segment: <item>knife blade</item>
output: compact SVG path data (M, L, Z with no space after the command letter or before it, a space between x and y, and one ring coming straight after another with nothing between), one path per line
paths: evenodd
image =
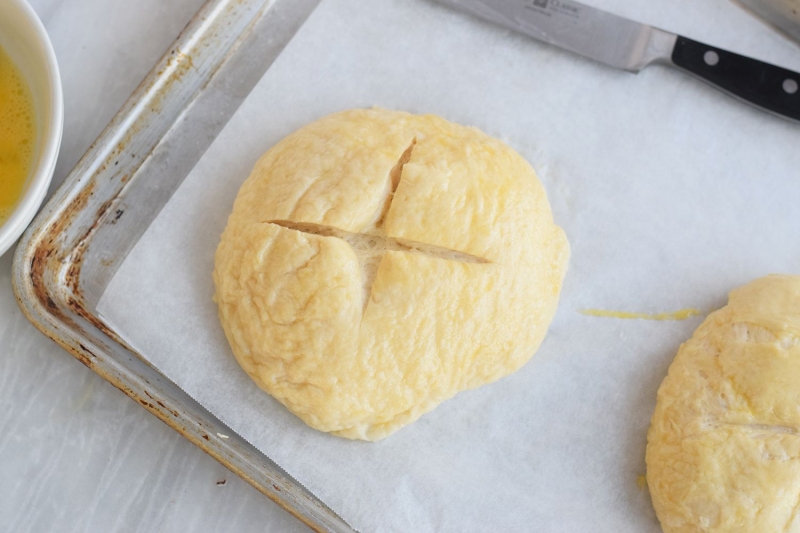
M536 39L586 57L612 67L636 73L651 64L659 63L678 68L739 99L772 113L791 120L800 121L800 74L786 69L715 47L570 0L436 0L441 4L460 10Z

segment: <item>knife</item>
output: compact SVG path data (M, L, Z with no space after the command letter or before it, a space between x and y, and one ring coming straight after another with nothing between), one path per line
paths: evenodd
M570 0L436 0L440 3L460 10L542 41L616 68L637 72L653 63L667 64L691 74L733 96L777 115L800 122L800 74L789 70L705 44L643 24Z

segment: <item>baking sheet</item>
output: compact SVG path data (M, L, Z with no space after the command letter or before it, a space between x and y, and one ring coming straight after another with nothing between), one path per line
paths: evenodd
M360 531L659 531L647 494L636 485L644 470L645 436L657 389L676 350L702 318L664 322L589 317L576 312L583 307L659 313L693 306L707 311L723 304L727 290L769 272L797 272L800 261L798 202L800 198L800 127L749 108L677 72L655 66L637 76L613 71L450 11L425 0L324 0L239 110L122 265L97 307L101 315L156 367L310 489ZM237 190L260 154L291 131L332 111L376 105L415 112L432 112L506 140L533 163L547 189L557 221L570 237L573 254L557 316L539 352L521 371L493 385L463 393L390 438L375 444L348 441L312 431L249 381L233 359L216 317L211 277L214 251ZM765 29L729 3L711 0L661 0L645 3L597 0L591 4L800 70L800 61L792 44Z

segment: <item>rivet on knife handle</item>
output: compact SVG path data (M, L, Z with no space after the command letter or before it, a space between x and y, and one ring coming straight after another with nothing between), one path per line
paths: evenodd
M800 74L789 70L711 46L679 36L672 54L672 61L674 65L712 84L736 97L788 118L800 121Z

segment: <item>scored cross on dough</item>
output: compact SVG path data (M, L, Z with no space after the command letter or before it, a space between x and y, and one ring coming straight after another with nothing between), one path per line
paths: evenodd
M403 168L410 158L417 141L415 137L389 173L388 179L390 187L383 205L372 227L363 233L353 233L329 226L285 220L272 220L266 222L292 230L323 236L338 238L348 243L353 249L358 257L362 272L363 288L362 300L365 310L370 297L375 277L384 253L389 250L421 253L450 260L473 263L489 263L485 259L461 252L427 244L401 240L387 236L382 226L391 207L393 198L401 180ZM301 205L302 197L297 204ZM291 214L296 211L297 205Z
M390 209L395 192L401 180L402 170L405 164L409 161L416 139L414 139L389 174L391 189L387 194L387 199L380 211L375 217L375 222L370 224L362 233L351 233L335 227L305 222L295 222L288 220L271 220L266 223L312 235L335 238L345 241L354 251L361 267L363 294L363 308L366 309L379 266L384 255L389 251L416 253L447 260L468 263L486 264L491 262L486 259L443 247L391 237L386 234L383 224ZM294 207L293 213L298 209Z
M240 191L216 254L215 281L221 321L238 362L254 381L312 427L349 438L378 440L409 423L459 391L489 383L520 368L538 347L554 314L568 257L568 246L563 231L554 224L546 195L530 165L509 147L473 128L466 128L435 117L374 109L348 111L326 117L291 134L261 157Z

